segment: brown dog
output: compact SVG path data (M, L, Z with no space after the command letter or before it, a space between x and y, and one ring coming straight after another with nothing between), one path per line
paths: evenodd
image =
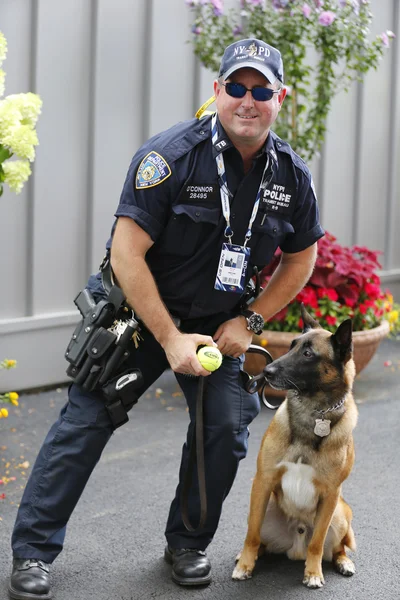
M352 432L356 424L358 412L352 394L352 386L355 375L355 368L352 356L352 320L343 321L334 335L324 329L302 308L304 327L303 334L293 342L289 352L266 367L267 382L275 389L288 389L287 398L277 411L263 438L257 461L257 471L252 487L247 537L232 575L233 579L242 580L250 578L257 558L262 552L285 553L292 560L306 560L303 583L310 588L319 588L323 586L322 560L332 560L337 572L349 577L355 573L354 563L346 556L346 547L355 550L355 540L351 525L352 511L341 495L341 485L351 472L354 461L354 452Z

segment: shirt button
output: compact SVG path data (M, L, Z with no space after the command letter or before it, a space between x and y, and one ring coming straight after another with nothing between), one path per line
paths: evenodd
M201 214L198 210L195 214L196 217L200 217L200 213Z
M273 233L276 233L277 231L277 227L274 226L273 229Z
M234 219L235 219L236 216L235 213L232 213L231 218Z
M202 129L200 132L200 135L204 135L205 133Z

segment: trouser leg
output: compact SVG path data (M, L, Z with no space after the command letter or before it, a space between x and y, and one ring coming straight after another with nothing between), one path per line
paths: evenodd
M228 494L235 478L239 462L247 454L248 426L260 410L258 395L246 393L243 385L245 375L240 371L242 360L225 357L222 366L207 379L204 406L204 443L207 501L208 514L205 526L197 532L188 532L182 521L180 502L181 488L188 461L188 449L194 428L196 397L198 379L175 375L185 395L189 407L190 423L186 442L183 446L178 488L171 506L166 528L166 537L169 545L173 548L195 548L204 550L211 541L217 528L224 500ZM188 510L190 521L194 527L199 522L200 508L197 477L195 472L188 500Z
M40 559L51 564L62 549L68 520L82 493L91 473L112 433L113 429L103 401L98 394L87 392L73 384L69 391L69 400L61 412L57 421L50 430L39 453L26 486L18 512L12 536L12 546L14 557ZM139 396L160 376L167 366L165 354L152 336L148 335L142 343L140 350L132 355L133 366L141 369L145 384L136 392Z

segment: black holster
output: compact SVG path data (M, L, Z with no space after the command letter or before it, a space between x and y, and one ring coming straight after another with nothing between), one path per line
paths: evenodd
M142 385L142 375L139 369L132 369L123 371L123 365L134 347L132 340L133 334L139 329L139 325L132 315L129 319L130 310L125 305L125 299L120 289L115 285L106 298L96 303L88 288L81 291L74 301L82 316L81 320L74 331L65 353L65 357L70 364L67 370L67 375L78 385L88 391L100 392L105 401L108 412L115 429L130 420L126 412L138 401L138 395L133 393ZM124 329L121 335L109 330L116 321L120 321Z

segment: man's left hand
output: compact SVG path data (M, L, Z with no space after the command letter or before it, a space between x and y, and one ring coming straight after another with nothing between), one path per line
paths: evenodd
M246 352L252 341L252 332L248 330L247 331L246 320L243 316L239 316L227 321L220 325L213 337L214 341L218 343L218 348L223 355L228 355L236 358L245 352Z

